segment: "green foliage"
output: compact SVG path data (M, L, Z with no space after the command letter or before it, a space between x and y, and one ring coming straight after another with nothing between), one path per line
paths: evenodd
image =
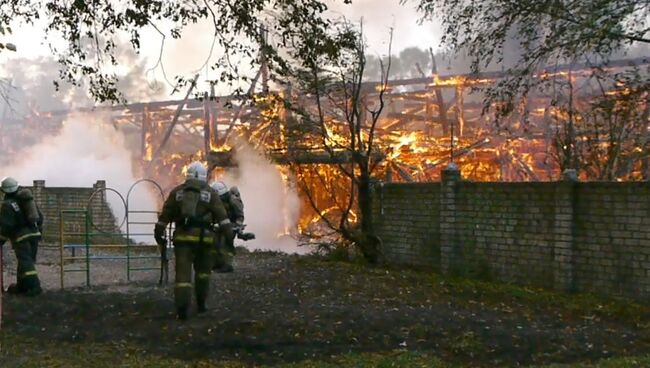
M528 118L528 97L549 97L551 106L546 106L545 112L553 115L545 121L548 137L554 143L551 158L557 162L560 170L575 169L581 178L589 180L647 180L648 170L638 163L643 159L646 167L650 158L647 134L643 127L648 115L647 92L650 81L650 66L631 66L614 70L607 65L611 61L635 54L646 56L650 50L650 2L634 0L523 0L519 1L501 0L467 1L461 0L417 0L418 8L426 19L436 16L443 25L443 44L458 56L470 58L472 73L498 68L506 71L506 76L491 86L480 89L485 93L484 112L494 110L497 129L515 138L528 133ZM589 72L570 76L554 73L560 65L563 70L570 70L579 65L581 69L592 68Z
M431 73L431 56L428 50L417 47L410 47L402 50L399 54L391 55L391 74L394 79L418 78L424 76L429 77ZM383 56L379 57L368 53L366 56L366 69L364 75L364 79L370 81L380 81L382 76L381 74L380 59L386 66L388 62L388 56ZM444 54L438 53L435 56L438 61L443 59ZM462 70L463 74L469 70ZM462 72L457 70L454 72Z
M650 5L647 1L625 0L601 0L593 1L571 0L523 0L519 1L501 0L467 1L463 0L417 0L418 8L426 18L435 16L441 20L444 34L443 42L448 48L465 53L472 59L472 70L476 72L494 63L504 62L504 48L514 41L520 50L509 77L499 82L497 86L488 90L487 106L496 101L501 101L499 113L508 115L515 106L513 101L519 96L525 95L536 84L532 77L541 68L554 64L572 63L579 60L598 64L606 60L615 52L626 46L638 44L650 44L648 21L650 14ZM413 1L402 0L402 4Z
M16 51L16 47L14 44L10 43L0 43L0 51L5 49L11 51Z
M0 42L0 52L4 50L12 51L16 52L16 47L13 43L5 42L6 43ZM0 24L0 36L3 36L8 35L12 33L12 29L8 26L3 27L1 23Z
M650 72L643 73L636 69L631 69L620 73L610 74L600 71L593 72L592 83L595 87L590 90L593 99L587 103L576 103L571 99L559 99L558 106L559 114L555 115L554 122L559 128L554 143L558 161L561 169L575 169L583 176L589 179L614 181L618 179L627 180L647 180L647 170L639 170L639 163L649 158L647 122L650 111L650 107L647 103L648 93L650 86ZM571 96L574 90L568 90Z
M381 81L377 88L378 94L369 94L369 86L362 84L367 62L363 37L363 25L354 25L344 20L332 23L326 33L307 29L303 35L306 45L296 48L292 55L297 65L291 79L293 93L300 97L299 103L285 105L301 123L294 123L291 135L310 144L302 147L296 142L292 148L302 148L295 152L316 151L327 155L334 169L320 172L318 166L294 164L292 168L296 174L297 184L308 199L312 209L326 229L306 230L314 237L336 235L357 247L369 263L379 263L381 258L378 237L372 234L371 179L378 167L376 139L378 121L385 104L384 99L391 67L390 56L385 64L380 61ZM310 100L316 108L310 109L305 100Z
M224 50L223 55L211 68L218 71L219 75L214 81L232 85L241 78L241 66L231 60L235 58L246 61L252 66L258 65L264 58L272 72L279 76L291 74L294 55L325 54L335 58L341 44L349 41L343 38L332 38L328 30L333 24L323 16L327 8L322 0L307 0L298 2L282 0L216 0L194 1L161 0L153 1L100 0L86 1L34 1L13 0L0 4L0 25L12 22L30 23L39 18L46 24L43 31L50 42L50 46L61 67L59 79L77 86L86 78L89 92L95 101L120 102L126 101L118 86L118 79L109 67L119 65L115 54L123 39L128 39L132 48L138 53L141 45L141 33L146 30L154 30L160 34L163 40L168 37L176 39L182 37L187 27L198 22L210 22L213 26L215 44ZM176 79L177 89L187 85L191 81L179 75ZM60 46L55 41L64 40L64 46Z

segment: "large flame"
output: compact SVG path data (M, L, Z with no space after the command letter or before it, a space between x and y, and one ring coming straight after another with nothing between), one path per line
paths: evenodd
M452 161L460 167L464 178L477 181L540 181L558 179L559 164L552 154L555 134L563 122L570 121L578 128L586 124L583 116L558 107L549 96L541 95L528 97L501 126L488 115L481 115L481 99L466 93L469 88L493 84L497 79L433 75L422 82L422 88L401 92L396 82L386 92L386 108L374 131L373 158L375 179L403 182L439 181L442 169ZM303 191L312 193L310 198L303 194L303 214L298 225L300 231L309 231L320 224L323 218L337 222L345 209L350 207L349 222L357 221L356 201L351 195L352 181L343 173L351 164L326 160L332 155L350 154L351 141L350 128L342 114L325 113L323 125L307 126L286 107L285 99L297 99L284 93L268 93L253 96L251 107L242 103L226 110L220 105L211 113L203 113L203 104L196 108L199 112L172 129L166 149L155 158L163 135L169 131L174 109L169 107L145 110L147 124L143 123L139 146L134 155L142 165L144 175L159 181L165 189L182 180L190 163L195 159L212 165L205 148L226 157L238 148L232 137L240 138L261 152L287 160L277 167L288 187L299 181ZM30 142L29 132L61 129L59 124L45 127L36 123L56 117L36 111L22 126L27 129L11 131L11 134L24 134L16 142ZM572 83L587 76L589 71L542 71L536 76L541 80L559 78ZM627 97L635 91L618 80L605 94L614 99ZM113 119L117 126L130 126L134 115L124 112ZM315 114L317 110L309 101L310 95L304 94L297 100L308 113ZM287 164L298 154L321 158L312 162ZM639 164L617 180L641 178ZM204 116L211 116L212 137L203 137L206 124ZM231 163L224 159L224 165L217 164L213 176L220 176ZM15 150L10 139L0 136L0 144ZM367 123L361 133L361 141L368 142ZM645 150L639 146L629 150L641 155ZM377 95L377 90L370 87L368 100ZM591 138L581 133L577 141L586 142ZM290 234L295 230L287 228L280 235ZM577 106L588 103L582 98L576 102ZM446 105L438 105L437 98L445 100ZM320 214L312 210L314 204L320 209ZM620 101L613 108L625 108ZM605 148L607 142L596 143Z

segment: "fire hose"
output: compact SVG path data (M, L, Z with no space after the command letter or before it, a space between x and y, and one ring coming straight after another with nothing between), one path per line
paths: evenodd
M168 238L164 236L158 243L160 250L161 261L160 268L160 272L159 285L168 284L169 280L169 271L168 267L169 261L167 254L168 246ZM246 225L242 224L240 225L236 225L233 227L233 231L236 235L237 238L246 241L255 239L255 234L251 232L244 232ZM218 232L219 226L215 224L212 229L216 232ZM0 273L2 268L0 263Z
M168 264L169 262L167 254L168 244L168 240L165 236L158 244L160 251L161 259L160 268L160 272L159 285L168 284L169 275Z
M246 226L245 224L240 224L242 225L235 225L233 229L235 233L237 238L246 241L255 239L255 234L251 232L244 232L244 230Z
M247 225L245 224L234 224L233 227L233 232L237 238L246 241L255 239L255 234L251 232L244 232L244 230ZM216 233L220 232L219 231L219 226L220 225L217 224L213 225L213 231Z

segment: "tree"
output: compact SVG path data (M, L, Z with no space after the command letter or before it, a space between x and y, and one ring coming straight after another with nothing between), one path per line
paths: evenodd
M493 111L497 128L504 129L509 134L521 134L508 129L507 122L526 118L527 102L531 96L548 98L551 104L545 109L552 113L554 156L561 169L575 169L586 179L632 178L630 158L650 160L645 129L641 129L650 78L650 68L647 62L641 66L632 64L614 71L610 67L615 58L650 50L650 2L634 0L603 0L591 1L569 0L492 0L476 1L454 0L417 0L418 8L427 20L434 16L441 20L444 32L443 43L447 48L468 56L471 60L471 68L474 73L497 68L506 70L506 77L485 89L484 112ZM560 64L569 70L568 74L555 72ZM588 161L594 159L603 160L597 164ZM572 73L578 69L582 71L582 75Z
M0 3L0 26L17 23L26 23L43 26L43 34L47 36L49 45L60 66L59 80L77 85L86 80L89 93L96 102L125 102L124 98L118 86L118 77L114 71L119 62L114 49L127 41L136 52L140 50L141 34L145 29L153 29L162 37L161 52L166 38L181 38L185 29L192 24L205 21L213 23L214 43L224 50L223 56L210 66L218 72L218 77L211 81L233 85L242 78L242 70L248 68L232 61L238 56L251 66L258 65L263 58L271 70L279 75L286 74L289 68L285 50L290 48L297 49L308 47L301 38L305 27L319 31L324 35L330 23L324 16L327 7L322 0L307 0L298 2L282 0L204 0L200 1L178 0L135 1L117 0L66 1L60 0L11 0ZM180 75L176 81L178 87L190 82Z
M307 152L325 154L329 170L324 170L318 165L294 165L298 184L321 219L328 227L356 246L369 263L379 263L382 259L379 238L374 234L372 214L372 186L373 174L381 159L376 146L376 137L379 119L384 106L384 94L387 90L391 61L389 56L385 65L379 58L381 77L380 85L369 88L362 83L367 61L364 53L365 49L361 30L356 30L346 22L332 38L343 47L338 52L332 53L326 48L317 53L298 55L300 68L293 79L293 85L304 98L312 100L312 104L298 102L288 106L298 118L291 132L295 142L289 145L289 155ZM310 112L304 106L316 106ZM301 146L301 142L309 142ZM314 181L317 185L311 186Z
M10 104L10 97L9 97L11 85L11 81L7 80L3 78L0 78L0 97L6 104ZM9 42L4 42L0 38L0 52L7 51L16 51L16 47L13 43ZM12 31L11 27L7 26L3 26L2 22L0 22L0 36L11 35Z
M366 55L366 68L364 72L364 79L368 81L376 81L381 80L382 74L380 61L385 65L390 57L391 61L391 73L393 77L398 79L403 78L412 78L421 76L418 67L425 70L429 70L430 56L428 51L415 47L410 47L402 50L398 55L387 55L381 58L371 54Z
M614 52L628 46L650 43L648 19L650 15L650 2L634 0L602 0L592 1L570 0L492 0L476 1L454 0L417 0L418 8L427 19L437 15L444 27L443 44L449 48L465 52L472 60L472 71L477 72L495 62L500 63L504 61L504 47L516 39L521 51L511 57L518 58L510 70L510 76L488 90L487 107L498 100L500 113L509 114L515 106L515 99L525 94L539 82L534 78L535 74L549 65L579 62L588 62L594 64L605 64ZM404 4L410 0L401 0Z
M71 104L77 107L92 106L94 101L86 94L86 85L81 83L78 87L67 84L61 85L57 91L51 83L57 78L58 61L50 57L41 57L33 59L18 58L3 67L7 81L11 80L12 88L6 92L11 105L0 103L0 112L5 107L14 114L13 118L20 118L38 112L65 110L69 109ZM145 59L137 57L129 47L123 47L115 50L118 57L129 65L129 69L122 73L118 74L119 79L117 86L120 92L127 100L142 101L164 96L164 86L160 83L146 78L147 64ZM29 69L29 73L24 72Z
M613 85L612 77L609 73L602 71L593 75L583 86L582 95L587 95L591 98L579 98L578 85L570 77L564 84L565 93L561 85L557 87L560 91L556 97L558 107L553 116L555 157L561 170L574 169L585 179L606 180L647 180L650 172L648 164L650 137L648 130L648 119L650 115L650 85L647 79L639 75L635 75L630 72L618 75Z

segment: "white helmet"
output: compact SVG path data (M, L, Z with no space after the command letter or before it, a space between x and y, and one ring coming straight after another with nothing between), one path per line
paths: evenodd
M186 174L186 179L197 179L200 181L207 182L207 169L202 163L198 161L194 161L188 166Z
M2 179L0 189L5 193L10 194L8 193L13 193L17 191L19 186L17 180L11 177L6 177Z
M210 186L221 196L227 193L229 189L228 188L226 184L222 181L217 181L210 184Z

